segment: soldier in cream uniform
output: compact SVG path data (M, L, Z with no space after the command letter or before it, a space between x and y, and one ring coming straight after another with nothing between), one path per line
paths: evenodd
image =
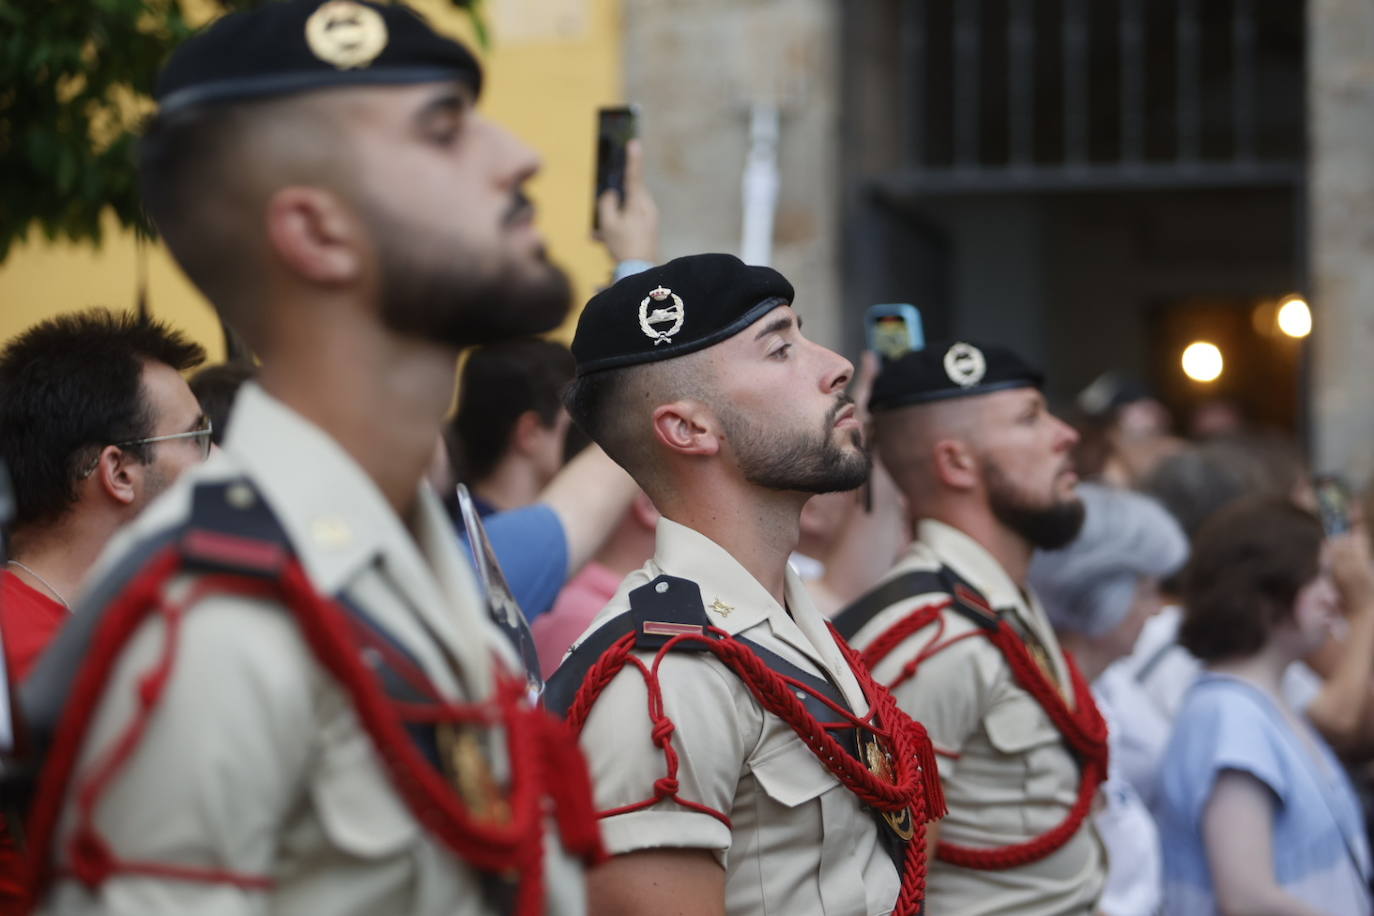
M920 773L893 764L892 746L916 747L925 736L853 667L786 561L798 540L800 510L810 494L858 487L869 468L853 406L843 392L853 369L845 359L803 337L790 284L772 269L746 266L729 255L696 255L623 279L587 304L573 346L579 373L566 401L574 420L636 479L661 512L654 557L629 576L550 680L545 700L580 728L610 861L590 875L589 905L598 914L880 914L915 911L920 894L903 884L907 837L933 806ZM856 792L799 736L826 723L858 719L878 709L879 744L861 728L840 729L844 742L856 737L866 779ZM905 778L909 789L900 810L876 810L860 797L880 780L889 786ZM772 685L808 704L804 711L770 709L746 678ZM933 767L927 740L918 759Z
M473 111L481 75L473 56L402 6L340 0L290 0L222 18L176 53L158 82L159 112L143 143L141 174L146 205L182 266L263 360L259 384L247 385L233 411L224 450L182 481L110 550L68 629L26 686L25 702L41 734L54 734L32 820L44 912L57 914L392 914L585 913L584 863L599 854L584 765L566 728L527 703L519 657L494 624L440 503L420 481L450 400L461 346L554 327L568 308L567 280L546 259L521 185L538 169L533 152Z
M1077 434L1047 411L1039 375L1012 352L999 347L957 342L934 345L884 366L871 397L877 452L910 503L917 540L879 586L836 617L836 626L872 664L876 679L889 686L904 710L924 723L935 745L949 811L933 838L927 905L932 913L1031 915L1092 912L1106 873L1105 854L1088 815L1106 765L1105 727L1089 692L1061 650L1043 608L1025 584L1033 549L1067 545L1079 529L1083 515L1070 456Z

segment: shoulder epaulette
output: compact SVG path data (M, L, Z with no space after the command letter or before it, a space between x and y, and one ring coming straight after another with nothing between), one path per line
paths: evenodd
M629 593L630 610L609 620L574 647L547 683L543 697L544 706L561 716L566 715L590 669L613 645L630 633L635 633L635 650L658 651L675 637L685 635L717 639L723 637L711 627L697 583L690 580L662 575ZM834 711L810 692L818 693L843 708L849 708L846 698L828 679L806 671L753 641L741 636L730 637L745 645L770 669L779 674L808 685L803 703L819 722L835 720ZM673 643L672 651L707 652L708 645L697 638ZM853 744L852 733L839 736L842 743Z
M292 555L288 538L281 523L254 487L245 478L198 484L192 492L190 514L181 527L180 548L189 568L269 578L275 578Z
M997 629L1000 618L979 591L945 565L938 569L909 571L884 582L849 605L834 618L835 628L847 639L851 639L882 611L903 600L931 593L942 593L951 596L951 609L985 630Z

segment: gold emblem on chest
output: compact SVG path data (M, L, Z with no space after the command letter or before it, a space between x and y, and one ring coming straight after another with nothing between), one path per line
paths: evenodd
M860 739L863 749L864 762L870 772L888 784L895 784L895 774L891 755L882 745L876 736L867 733L861 735ZM911 840L914 835L914 822L909 808L904 808L899 811L883 811L879 812L896 834L904 841Z
M472 727L445 723L436 729L442 768L474 819L489 824L507 824L511 822L512 812L482 748L481 742Z

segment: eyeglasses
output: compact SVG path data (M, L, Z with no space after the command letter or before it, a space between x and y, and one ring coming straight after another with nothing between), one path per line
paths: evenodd
M202 418L201 423L194 429L185 432L125 441L110 444L117 448L122 448L178 439L196 439L202 462L208 458L213 444L213 427L209 416ZM102 448L91 458L89 465L82 469L78 475L79 480L90 476L99 465Z
M202 423L195 429L179 433L144 438L115 443L111 443L116 447L121 448L181 439L195 439L200 449L202 460L208 459L213 442L212 437L213 430L211 419L207 416L202 418Z

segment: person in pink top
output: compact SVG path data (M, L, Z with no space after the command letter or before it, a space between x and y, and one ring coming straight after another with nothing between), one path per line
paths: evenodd
M655 530L659 515L649 498L641 491L636 496L630 508L593 558L563 588L550 612L536 619L531 627L541 666L541 674L547 680L558 667L569 648L582 634L615 594L621 582L629 573L643 565L654 552Z

